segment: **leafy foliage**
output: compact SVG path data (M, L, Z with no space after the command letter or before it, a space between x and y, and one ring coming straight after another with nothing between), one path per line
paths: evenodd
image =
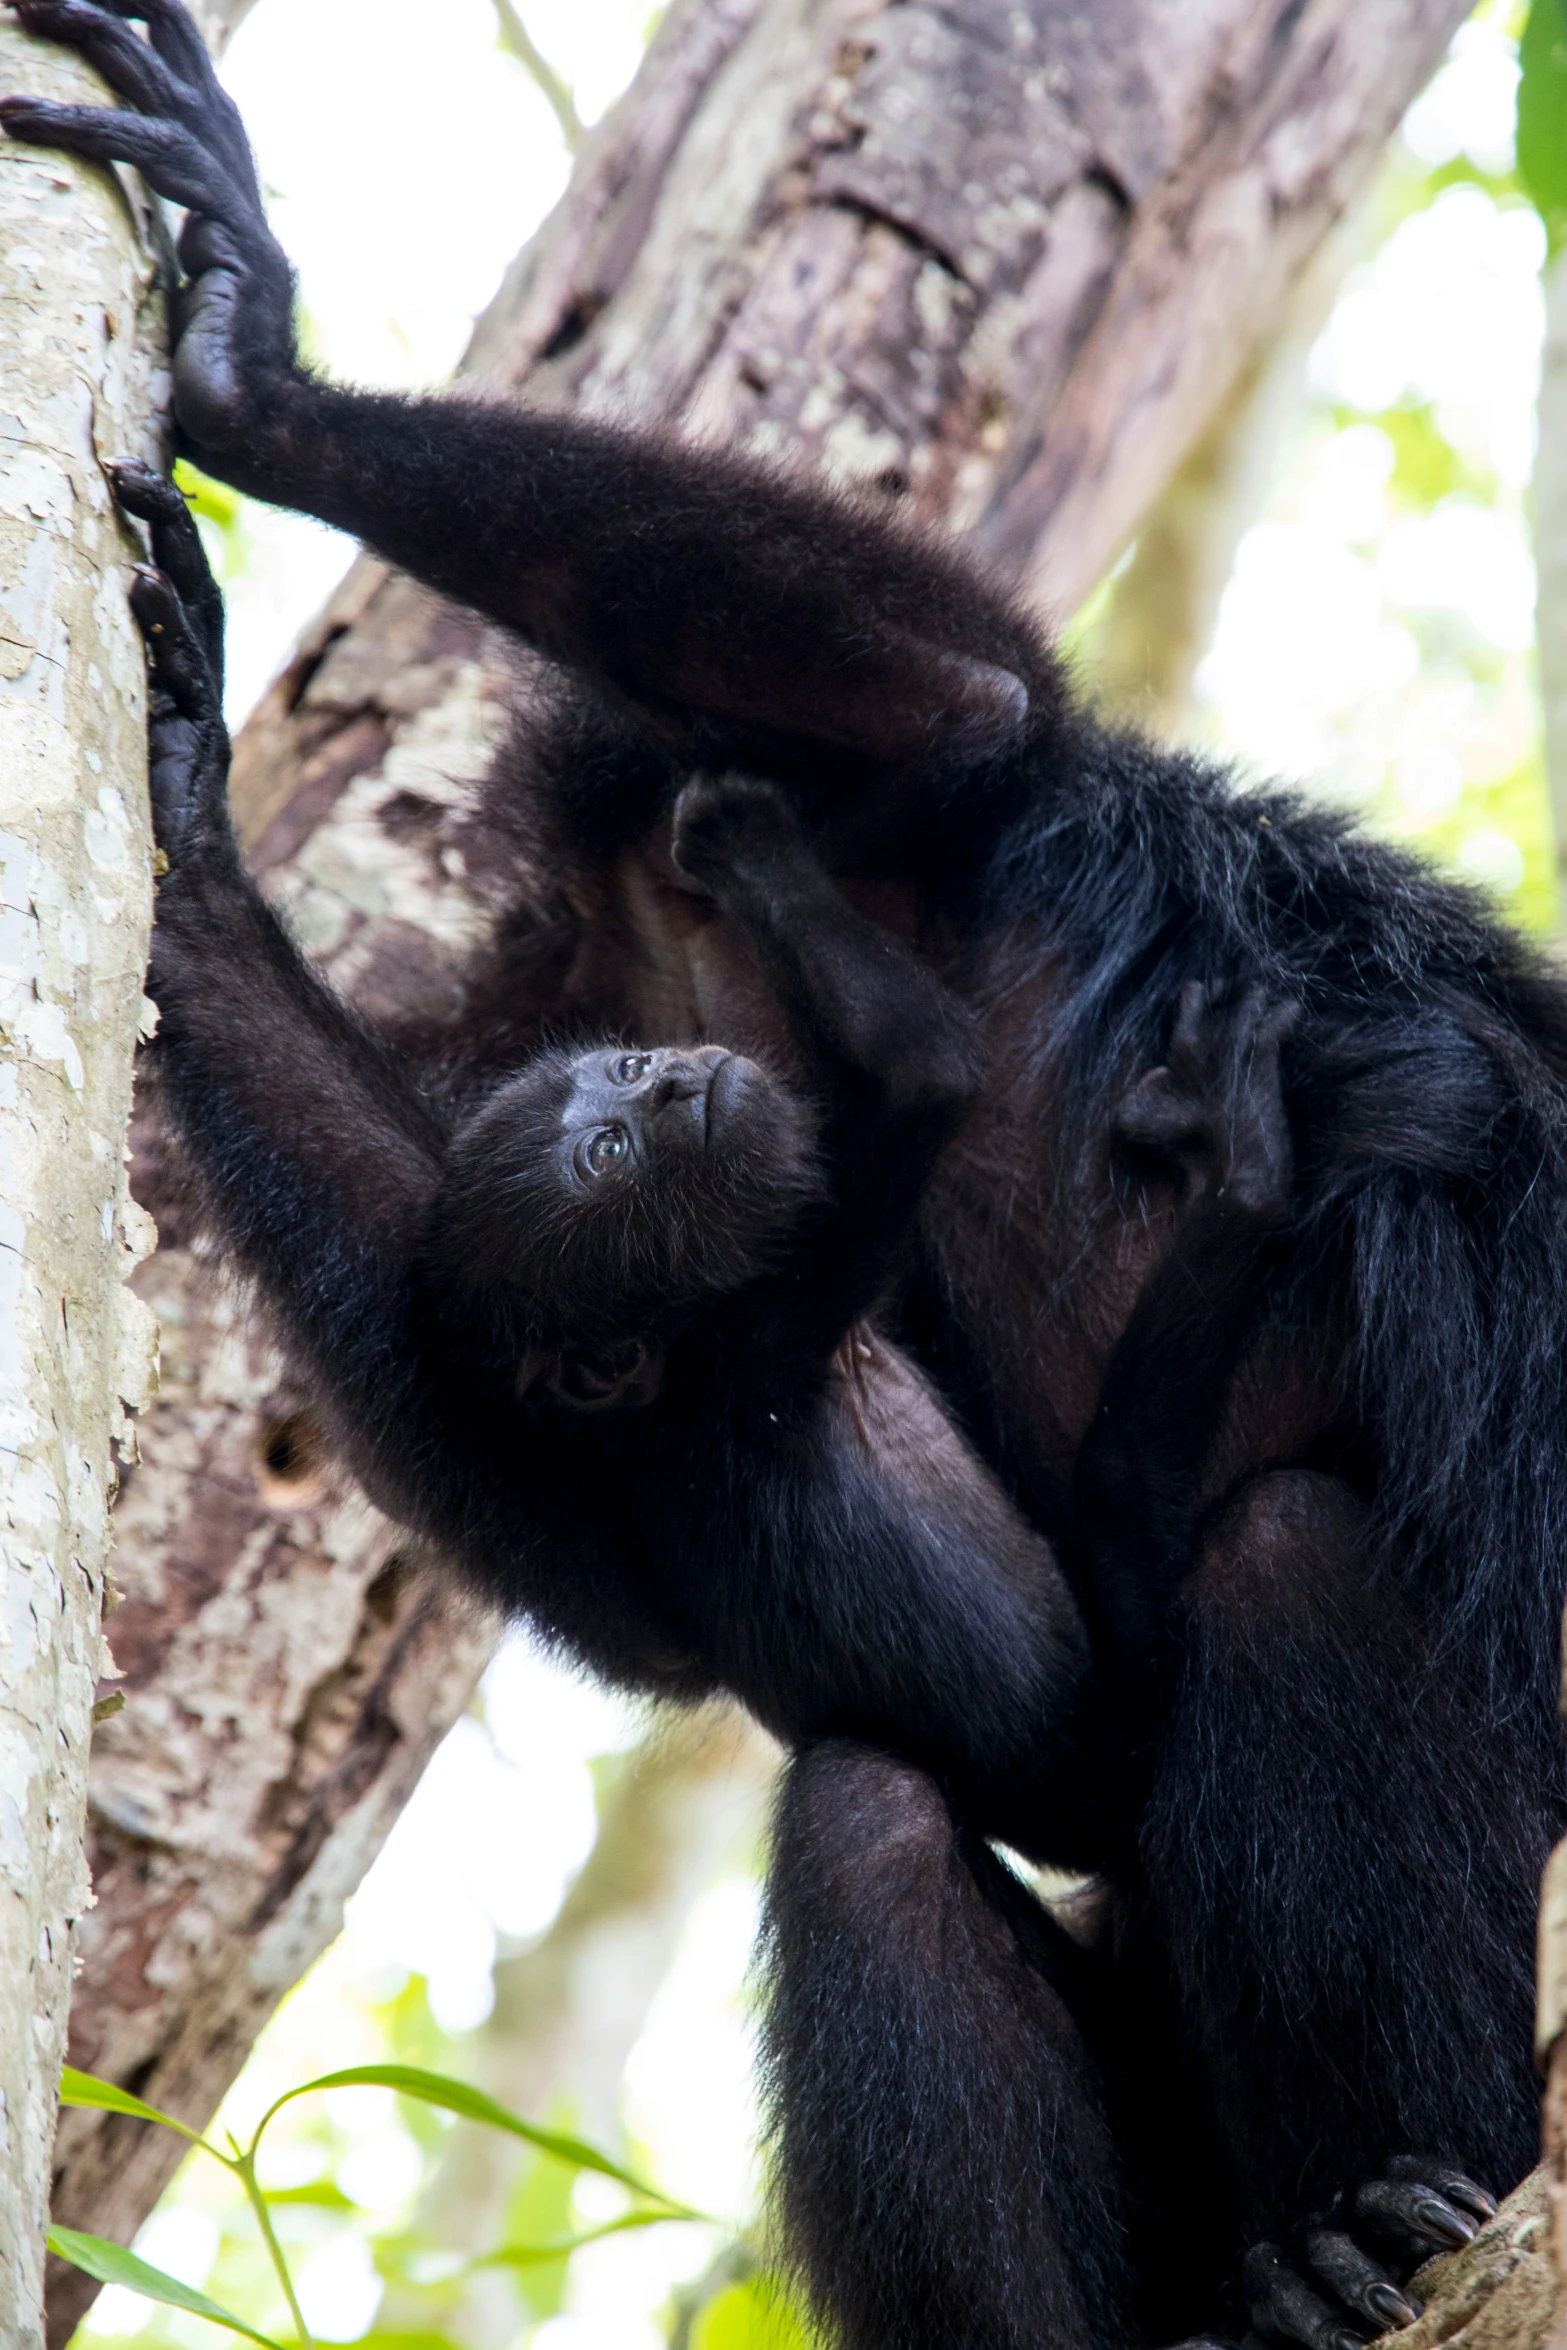
M1520 78L1517 123L1517 170L1522 187L1543 216L1553 251L1567 241L1567 0L1534 0L1519 48Z
M245 2189L294 2324L296 2345L312 2350L290 2269L272 2222L275 2209L308 2202L330 2210L342 2210L350 2201L331 2186L267 2192L257 2183L256 2158L264 2133L277 2114L300 2097L346 2088L380 2088L517 2137L569 2172L587 2172L611 2180L637 2199L638 2208L577 2235L539 2243L509 2243L467 2266L526 2268L561 2264L583 2244L660 2223L702 2221L705 2215L667 2195L580 2138L529 2123L467 2082L422 2068L391 2062L347 2068L303 2083L272 2102L243 2149L234 2140L227 2154L182 2123L107 2081L67 2067L62 2077L61 2102L67 2106L115 2112L176 2131L235 2175ZM284 2345L126 2248L94 2235L58 2227L49 2232L50 2250L101 2282L120 2286L162 2305L194 2314L267 2350L286 2350ZM363 2338L362 2350L453 2350L441 2335L371 2335Z
M282 2350L282 2346L222 2308L204 2294L189 2287L121 2247L96 2235L62 2228L48 2230L48 2249L101 2282L121 2285L156 2302L202 2316L221 2327L263 2346L263 2350ZM108 2099L96 2099L91 2102L107 2106ZM118 2105L112 2110L128 2110Z

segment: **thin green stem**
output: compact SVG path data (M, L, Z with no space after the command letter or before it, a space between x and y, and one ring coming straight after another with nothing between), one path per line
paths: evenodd
M248 2152L233 2166L241 2179L259 2225L271 2261L281 2284L302 2350L317 2350L314 2341L305 2323L297 2298L288 2265L273 2227L268 2206L255 2175L255 2141Z
M499 31L499 47L523 66L554 112L569 151L575 155L584 130L569 85L536 45L513 0L493 0Z

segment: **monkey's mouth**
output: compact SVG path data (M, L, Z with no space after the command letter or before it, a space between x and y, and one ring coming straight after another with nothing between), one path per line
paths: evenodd
M753 1066L737 1054L729 1053L714 1069L705 1095L705 1149L710 1152L723 1142L725 1128L731 1123L754 1074Z

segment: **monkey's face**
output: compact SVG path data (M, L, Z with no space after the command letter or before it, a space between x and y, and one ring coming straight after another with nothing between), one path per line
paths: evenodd
M778 1089L757 1064L717 1046L584 1053L572 1066L570 1087L561 1116L561 1151L563 1180L585 1196L607 1197L617 1186L640 1183L679 1188L683 1174L722 1178L724 1167L741 1172L778 1123Z
M433 1223L434 1252L477 1321L475 1336L519 1361L555 1363L549 1384L584 1403L600 1384L616 1400L634 1400L649 1384L625 1368L659 1361L670 1338L702 1311L777 1265L822 1190L814 1149L814 1123L804 1104L757 1063L719 1047L635 1049L607 1045L577 1055L547 1054L498 1090L455 1138ZM560 1362L576 1366L561 1386Z

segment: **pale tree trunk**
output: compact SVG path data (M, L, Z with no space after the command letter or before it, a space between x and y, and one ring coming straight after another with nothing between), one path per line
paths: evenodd
M1294 279L1362 184L1469 0L1099 1L977 0L943 11L885 0L673 0L632 93L585 142L570 193L518 262L474 338L468 372L538 403L648 419L856 480L938 527L957 529L1060 613L1071 609L1113 556L1285 308ZM144 1275L178 1359L120 1521L129 1707L104 1735L92 1782L99 1895L77 2006L79 2057L195 2122L206 2119L289 1979L328 1941L351 1886L473 1674L482 1647L470 1622L383 1568L395 1537L296 1441L297 1401L185 1237L157 1164L148 1191L176 1242ZM470 615L361 560L240 740L234 804L257 871L331 975L377 1017L438 1016L490 918L484 873L468 860L474 791L515 690L513 653ZM123 2237L141 2220L178 2156L167 2137L77 2113L62 2132L58 2214ZM63 2284L58 2342L91 2289Z
M256 0L189 0L192 12L213 54L221 54L228 41L256 4Z
M42 2342L43 2237L55 2106L78 1924L91 1899L82 1839L95 1685L108 1666L101 1636L115 1451L133 1443L123 1406L144 1402L156 1362L153 1318L122 1282L153 1235L126 1191L124 1146L151 900L151 844L145 804L145 664L122 584L135 547L118 522L98 458L116 453L158 457L164 350L149 223L108 175L9 143L0 146L0 1340L0 2341L28 2350ZM0 88L101 103L102 90L75 61L0 24Z
M1240 541L1262 507L1284 445L1304 406L1309 353L1327 318L1339 281L1365 234L1357 213L1328 236L1297 280L1278 330L1256 350L1139 527L1135 549L1114 583L1108 608L1083 652L1086 675L1098 707L1106 719L1136 725L1162 738L1179 734L1189 725L1195 674L1210 644Z

